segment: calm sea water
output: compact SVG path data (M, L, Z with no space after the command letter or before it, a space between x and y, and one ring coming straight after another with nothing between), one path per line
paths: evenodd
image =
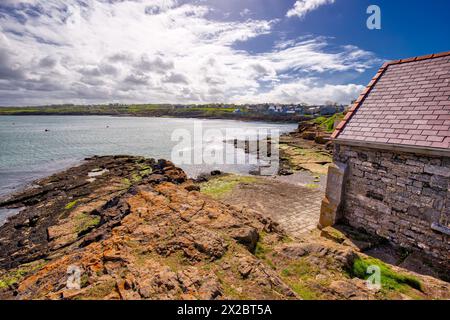
M46 176L78 163L86 157L97 155L109 155L124 154L171 159L172 148L179 142L170 140L175 129L186 129L193 134L195 122L200 123L204 131L210 129L221 130L224 134L226 129L279 129L280 133L292 131L296 128L296 124L279 124L255 122L244 122L229 120L205 120L162 118L121 117L95 116L0 116L0 195L4 195L20 188L35 179ZM248 165L199 165L180 165L190 176L194 177L200 173L218 169L229 172L246 173L252 168ZM223 148L223 144L218 143L216 148ZM192 148L196 148L196 143L192 140Z

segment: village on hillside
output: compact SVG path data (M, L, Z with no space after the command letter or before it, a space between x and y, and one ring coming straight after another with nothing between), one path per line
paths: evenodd
M232 108L234 114L250 113L274 115L299 115L322 116L331 115L345 111L346 106L338 104L334 102L329 102L322 105L309 105L304 103L294 104L275 104L271 103L259 104L246 104L242 105L222 104L209 105L208 107L229 109ZM194 105L173 105L172 107L176 109L183 108L187 109L197 107Z

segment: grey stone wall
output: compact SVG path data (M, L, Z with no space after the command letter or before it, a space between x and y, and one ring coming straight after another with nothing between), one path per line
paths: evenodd
M432 224L449 228L450 222L450 158L433 156L423 156L410 153L400 153L368 148L341 145L335 144L335 161L348 164L348 175L345 183L344 200L342 207L342 220L355 227L363 228L370 233L374 233L406 248L419 249L450 267L450 237L444 233L433 230Z

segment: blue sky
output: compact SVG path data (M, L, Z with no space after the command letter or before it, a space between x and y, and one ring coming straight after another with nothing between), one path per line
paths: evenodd
M444 0L421 1L417 0L297 0L194 0L2 0L0 7L0 105L35 105L55 103L106 103L113 102L136 103L158 102L171 103L205 103L214 102L247 103L271 102L316 104L331 101L348 104L367 83L383 61L450 50L450 1ZM366 27L367 7L374 4L381 8L381 30L370 30Z
M391 60L450 50L450 1L444 0L433 0L429 1L417 0L337 0L332 4L322 6L306 15L303 19L283 18L276 28L274 33L264 39L255 39L242 45L244 49L251 50L267 50L273 42L277 41L281 37L292 38L304 35L324 36L334 38L334 44L351 44L375 53L380 59ZM247 1L235 0L223 1L217 0L211 2L223 11L233 10L232 18L236 18L237 8L249 8L252 13L251 17L266 19L283 16L292 6L295 1L271 0L263 0ZM366 26L366 21L369 16L365 10L373 3L381 8L382 26L381 30L369 30ZM369 71L360 77L368 82L372 76Z

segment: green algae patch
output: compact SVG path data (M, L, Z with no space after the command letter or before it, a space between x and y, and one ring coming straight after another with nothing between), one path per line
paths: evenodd
M80 200L75 200L71 202L70 201L67 205L66 203L65 209L68 210L72 209L79 201Z
M142 180L142 176L141 175L137 173L133 173L131 177L131 178L133 182L133 183L137 183L141 181Z
M120 189L126 189L130 188L132 184L130 180L127 178L123 178L121 181L121 185Z
M24 264L19 267L15 269L0 275L0 289L6 289L16 284L21 282L29 273L35 272L43 268L47 262L43 260L40 260L25 264Z
M75 232L79 234L87 231L90 230L100 224L101 219L100 216L95 216L87 214L83 212L75 217Z
M281 270L280 275L284 282L298 295L303 299L308 300L316 300L321 298L320 290L318 290L318 286L326 286L326 284L316 280L315 278L320 272L319 267L312 264L308 262L303 259L299 259L294 261L290 263Z
M422 291L422 285L420 281L415 277L407 274L401 273L394 271L391 267L379 260L374 258L364 257L357 257L355 260L349 273L351 276L366 280L372 274L368 274L367 271L370 266L375 266L379 268L381 273L381 285L383 290L392 290L402 292L407 292L409 288L408 287L421 291Z
M139 174L141 177L145 177L151 174L153 171L152 167L150 165L142 164L140 164L142 163L138 164L139 170Z
M28 272L27 270L21 269L16 269L16 270L9 272L1 277L0 280L0 289L4 289L9 287L15 284L20 282L25 276Z
M201 193L205 194L214 198L218 199L232 192L234 188L241 184L246 184L259 183L262 181L255 177L247 176L231 175L227 175L212 179L205 183L201 184Z
M145 177L151 174L152 173L152 169L150 168L146 169L144 169L140 171L140 173L141 177Z

